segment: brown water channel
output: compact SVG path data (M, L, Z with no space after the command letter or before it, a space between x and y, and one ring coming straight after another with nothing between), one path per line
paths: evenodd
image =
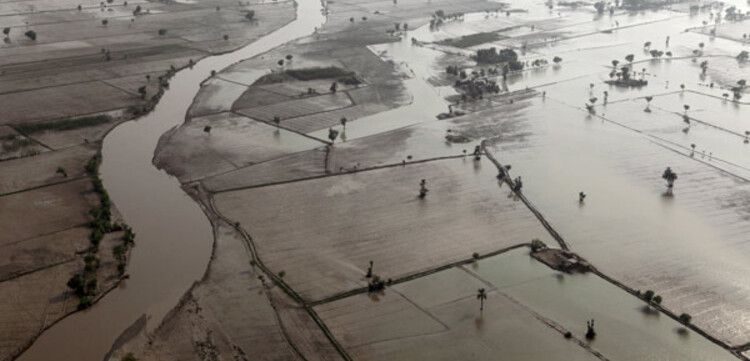
M128 268L129 279L89 310L72 315L45 332L18 360L101 360L121 332L145 313L149 318L148 328L154 328L190 286L203 275L210 256L213 237L211 225L199 206L181 190L178 180L152 166L153 154L160 136L173 127L180 125L203 80L210 76L212 70L221 70L234 63L258 55L292 40L311 34L326 21L323 5L319 0L298 0L296 20L235 52L207 58L197 63L193 68L180 71L170 82L170 86L153 112L137 120L120 125L104 139L101 177L111 197L126 221L136 232L136 246L133 250ZM263 75L265 71L258 71L257 76Z

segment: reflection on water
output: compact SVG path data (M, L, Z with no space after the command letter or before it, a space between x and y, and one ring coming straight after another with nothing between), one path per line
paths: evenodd
M169 89L153 112L137 121L124 123L111 132L104 140L101 171L104 184L126 222L132 226L137 235L128 270L131 277L118 289L108 295L90 310L72 315L46 331L19 360L63 360L100 361L116 337L142 314L150 315L149 329L155 327L193 282L199 279L204 272L210 255L213 236L211 226L200 207L183 192L178 181L152 166L151 162L158 139L166 131L182 122L188 108L199 89L200 82L209 76L212 70L220 70L239 61L267 51L293 39L308 35L325 22L321 2L317 0L301 0L298 5L297 20L235 52L202 60L192 68L181 71L171 80Z

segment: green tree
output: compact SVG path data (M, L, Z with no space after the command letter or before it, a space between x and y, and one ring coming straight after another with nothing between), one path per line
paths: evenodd
M688 324L690 323L692 318L691 315L690 315L686 313L681 313L683 314L680 314L679 318L681 322Z
M207 125L207 126L204 127L203 130L206 134L210 134L210 133L212 129L212 127Z
M35 41L37 38L37 33L33 30L29 30L23 34L25 35L25 36L33 41Z
M62 167L57 167L56 173L60 174L65 178L67 178L67 174L66 170Z
M142 86L137 89L139 90L137 90L141 97L141 99L145 99L147 94L146 86Z
M6 37L7 39L9 36L9 34L11 30L11 28L7 27L6 26L3 30L3 33Z

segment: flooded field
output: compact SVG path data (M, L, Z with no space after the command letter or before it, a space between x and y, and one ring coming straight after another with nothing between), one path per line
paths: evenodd
M52 358L87 360L101 360L119 334L144 314L149 318L148 329L154 329L190 286L204 274L211 253L212 227L201 208L180 188L177 181L151 165L154 150L161 135L183 119L202 81L209 76L212 70L221 69L239 60L257 55L291 40L311 33L326 19L321 13L321 4L316 1L305 1L300 6L301 15L295 21L236 52L203 60L190 69L179 72L170 82L170 87L153 112L135 122L126 123L113 130L105 139L103 149L102 179L112 198L128 223L137 231L138 243L134 249L128 271L130 279L90 310L72 315L45 332L19 360L46 360Z
M177 74L153 114L115 128L104 141L102 177L120 211L138 235L127 282L89 311L71 316L46 332L20 360L43 360L51 355L86 360L100 359L120 333L145 313L150 320L133 331L141 336L118 340L116 352L135 350L147 359L203 353L238 358L241 351L258 350L260 335L242 329L228 308L262 324L280 359L455 359L646 360L723 360L742 358L750 340L750 165L746 132L750 131L750 107L743 79L750 78L748 64L735 58L744 48L737 23L721 22L714 37L707 24L727 6L691 12L688 2L639 12L618 8L598 14L590 4L576 8L537 0L501 2L437 0L429 5L416 1L375 2L352 0L322 4L312 0L298 3L297 20L234 53L208 58ZM571 250L629 290L656 291L667 314L648 306L639 298L593 274L563 274L529 258L526 244L537 238L556 249L558 233ZM503 74L472 59L476 51L491 46L515 50L524 69ZM356 80L344 85L343 78L297 79L288 71L338 67ZM523 185L511 190L501 170L483 154L471 154L482 143L513 177L522 177ZM604 83L622 76L624 65L648 86L622 87ZM472 100L462 78L499 87ZM597 339L585 340L586 321L596 319ZM672 188L661 177L667 166L678 175ZM383 278L382 290L368 292L374 281L367 273ZM668 316L691 314L690 328ZM446 74L447 66L458 66L465 76ZM732 2L743 13L749 6L740 0ZM486 289L486 299L476 299L479 288Z
M509 359L597 359L590 351L576 344L577 340L611 360L733 360L734 356L707 340L687 330L670 318L646 307L646 303L593 275L566 274L552 270L529 257L527 248L523 248L396 285L381 293L368 296L355 296L318 307L318 313L356 359L377 360L410 358L427 354L429 359L448 360L464 355L471 359L487 359L490 353L501 353ZM595 340L585 340L586 321L594 318L597 335ZM476 296L478 288L485 288L489 294L482 312ZM562 335L569 330L575 339L566 339ZM532 338L534 351L530 351Z

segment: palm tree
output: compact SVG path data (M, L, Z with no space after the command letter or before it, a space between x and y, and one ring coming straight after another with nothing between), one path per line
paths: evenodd
M745 135L746 137L744 141L744 143L749 143L750 141L750 131L745 131Z
M673 184L674 182L678 177L676 173L672 171L670 167L667 167L662 176L662 178L666 180L668 185L668 188L671 190L673 188Z
M479 288L481 289L478 289L477 299L480 300L480 312L484 311L483 310L483 303L486 298L487 300L487 294L485 289L483 288Z
M632 54L630 54L626 56L625 59L626 60L630 63L631 63L631 65L634 60L634 55Z
M645 50L649 50L652 43L649 41L648 41L644 43L644 48Z
M617 66L619 63L619 61L617 60L612 60L612 62L611 62L613 66L613 67L616 71Z
M347 119L346 117L341 117L340 122L344 129L346 128L346 124L348 120Z
M279 128L281 119L279 116L274 116L273 118L273 122L276 124L277 128Z
M686 104L684 106L683 104L684 111L685 109L685 114L687 114L687 112L690 108L690 106Z
M649 113L651 112L650 107L650 103L653 99L653 96L648 96L644 98L647 102L647 106L644 110L644 111Z
M683 84L681 84L680 87L683 92L684 92L685 88L685 85Z

